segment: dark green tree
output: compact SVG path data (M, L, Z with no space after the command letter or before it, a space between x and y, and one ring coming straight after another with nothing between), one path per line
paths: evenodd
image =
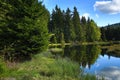
M99 45L88 45L87 48L86 52L87 56L86 54L87 58L87 62L89 69L91 66L91 65L95 63L95 62L98 58L100 53L101 53L101 49Z
M83 36L83 41L86 41L86 32L87 22L85 17L83 16L82 15L81 22L82 29L83 31L82 30Z
M85 17L82 17L80 21L80 17L76 7L74 7L74 9L73 13L71 12L69 8L65 11L67 12L63 11L61 11L61 9L56 6L51 15L51 17L48 28L50 33L55 34L57 42L60 43L61 41L61 34L65 35L64 36L65 43L66 42L76 42L74 41L83 42L88 41L88 42L92 41L91 42L100 40L101 33L100 32L99 28L98 28L96 23L92 20L89 18L87 21ZM55 40L51 39L52 42L55 42L53 41Z
M42 4L41 2L38 2L38 0L30 0L32 1L24 0L5 0L4 3L2 1L0 4L2 3L5 8L4 11L8 11L5 13L2 11L0 14L4 13L5 17L0 20L6 20L0 23L5 25L0 25L0 42L0 46L1 52L10 56L15 57L21 57L30 56L31 54L35 54L46 49L48 45L48 41L49 39L48 35L48 31L47 27L49 19L49 13L46 9ZM0 7L2 10L4 7ZM8 8L6 7L11 6Z
M120 23L112 24L112 25L110 25L108 24L108 25L101 28L101 33L102 33L102 36L101 36L104 41L104 38L105 38L106 40L108 40L108 41L119 41L120 40L120 35L119 35L120 34ZM105 36L105 37L104 37Z
M74 7L73 16L73 18L72 18L75 31L76 35L76 41L83 41L83 37L82 28L80 22L80 16L78 12L76 7Z
M51 17L51 22L50 20L49 28L50 30L49 31L55 34L57 41L57 42L61 42L61 33L63 33L64 29L63 31L64 25L64 15L60 8L56 5L55 10L53 10Z
M101 32L101 39L104 41L106 41L106 35L105 34L106 30L102 27L100 28Z
M76 40L75 39L75 32L72 20L72 17L70 9L69 8L66 10L65 19L65 23L64 30L65 42L68 42Z

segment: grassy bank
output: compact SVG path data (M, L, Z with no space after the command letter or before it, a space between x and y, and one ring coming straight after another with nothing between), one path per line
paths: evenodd
M33 57L32 60L21 63L17 63L3 62L4 61L0 60L0 80L2 79L3 80L7 80L5 79L10 80L8 79L13 80L11 79L16 80L89 80L87 79L92 80L94 80L95 77L93 76L87 76L89 75L85 76L80 76L81 73L80 68L78 63L72 61L67 58L58 58L57 56L57 58L49 52L43 52L45 53L38 54Z
M109 41L103 42L99 42L95 41L97 42L78 42L68 43L64 43L65 46L66 45L101 45L114 44L120 44L120 41ZM64 44L59 43L56 44L52 43L53 44L49 44L49 46L61 46Z
M111 45L107 46L102 46L102 49L106 49L107 47L108 51L114 51L116 51L114 50L119 51L120 51L120 44L112 44L114 45L109 46Z

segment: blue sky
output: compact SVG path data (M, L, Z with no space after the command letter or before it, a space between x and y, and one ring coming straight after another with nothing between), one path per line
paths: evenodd
M52 11L55 7L57 4L62 10L66 10L69 7L72 11L73 9L73 7L76 6L80 15L81 16L85 16L87 18L88 16L94 20L97 24L98 26L102 26L106 25L120 22L120 0L43 0L44 3L43 3L50 12L52 12Z

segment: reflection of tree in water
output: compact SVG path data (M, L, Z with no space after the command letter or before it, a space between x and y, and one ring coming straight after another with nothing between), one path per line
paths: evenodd
M87 54L87 58L89 69L90 67L90 65L94 64L97 59L99 56L99 55L101 52L100 46L96 45L90 45L92 46L87 46L87 51L86 49Z
M112 57L116 57L120 58L120 50L113 49L115 50L109 51L106 47L104 50L103 48L101 54L102 56L107 55L110 60L111 55Z
M99 46L97 45L91 45L87 46L83 45L81 46L73 46L75 47L66 46L64 52L64 56L66 56L70 58L75 61L79 62L79 63L82 67L86 67L88 64L89 69L91 65L94 64L94 63L98 57L101 52L101 50Z

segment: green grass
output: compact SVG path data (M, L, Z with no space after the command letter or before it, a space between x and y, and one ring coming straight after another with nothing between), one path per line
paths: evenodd
M103 49L107 48L109 52L110 51L114 51L116 50L120 51L120 44L114 44L112 45L106 46L102 46Z
M0 79L13 79L11 78L18 80L88 80L89 77L89 80L93 80L93 76L84 76L86 75L82 76L79 76L80 72L80 68L78 63L74 62L67 58L54 58L54 56L49 52L43 52L45 53L38 54L34 56L33 57L31 61L27 61L22 63L18 63L14 64L15 65L12 67L10 67L10 65L13 65L13 64L14 63L9 63L9 66L8 68L8 63L2 62L4 61L0 60ZM7 66L5 65L7 64Z
M62 43L58 43L54 44L56 43L49 44L50 47L55 47L65 45L63 46L68 45L102 45L115 44L120 44L120 41L96 41L94 42L75 42L60 44Z
M50 48L49 51L54 52L62 52L64 50L61 48Z

